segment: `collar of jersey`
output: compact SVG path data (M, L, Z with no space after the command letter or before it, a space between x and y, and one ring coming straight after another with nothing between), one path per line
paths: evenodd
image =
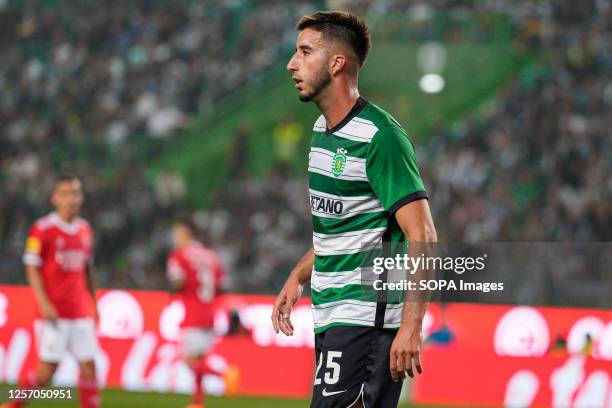
M61 219L57 213L58 212L52 212L50 215L50 219L52 223L65 232L69 234L75 234L78 230L78 224L76 218L70 223L67 222Z
M368 102L366 99L360 96L356 102L345 118L340 121L337 125L330 129L326 128L325 134L329 135L332 134L342 128L352 120L356 116L367 106Z

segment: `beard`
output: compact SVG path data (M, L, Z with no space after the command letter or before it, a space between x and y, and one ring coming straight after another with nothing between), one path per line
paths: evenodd
M331 81L331 76L327 70L326 67L322 67L320 71L317 72L312 80L307 82L305 81L310 89L306 94L299 93L299 99L303 102L307 102L311 101L319 95L327 86Z

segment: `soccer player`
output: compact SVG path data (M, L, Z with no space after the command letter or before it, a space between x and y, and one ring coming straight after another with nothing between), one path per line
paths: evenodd
M80 406L86 408L99 407L100 399L96 378L94 358L98 348L95 327L95 289L92 256L93 235L89 223L78 216L84 199L81 183L78 177L69 174L59 175L54 183L51 196L51 201L55 211L35 222L31 229L27 240L25 253L23 257L28 281L34 292L42 319L38 339L38 348L39 362L36 371L28 375L19 386L29 389L48 385L65 353L69 352L78 360L80 371ZM26 401L16 401L11 406L15 408L23 406Z
M173 289L178 292L182 298L185 308L185 317L181 324L180 347L184 359L193 372L195 383L195 389L189 408L203 408L203 392L201 384L203 376L207 373L220 375L225 379L227 395L234 395L238 392L239 373L236 367L231 366L222 372L213 369L206 364L205 356L214 342L213 322L214 318L212 303L225 284L226 276L219 257L213 252L195 239L195 228L190 219L186 218L176 221L173 226L172 232L175 248L168 258L167 267L167 275Z
M314 124L308 165L310 201L313 224L313 246L297 264L277 298L271 315L275 331L292 335L291 309L301 294L304 284L311 280L315 340L316 368L311 407L397 407L404 373L414 376L413 366L421 373L422 324L427 306L425 299L395 304L363 297L360 266L365 252L375 244L387 242L429 243L437 240L425 190L418 170L413 144L400 124L390 114L360 96L357 78L372 45L365 21L355 15L341 12L320 12L302 18L297 25L298 35L295 52L287 65L302 102L313 101L322 113Z

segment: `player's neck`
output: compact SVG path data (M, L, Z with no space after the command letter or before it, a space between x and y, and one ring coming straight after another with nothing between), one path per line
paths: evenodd
M196 242L194 239L187 239L189 240L184 240L184 241L179 243L178 248L182 250L190 246Z
M332 129L342 121L349 113L355 105L360 96L357 88L347 88L349 87L335 88L329 87L315 102L325 118L328 129Z
M64 213L56 210L55 212L60 220L68 224L71 224L77 217L77 215L75 214Z

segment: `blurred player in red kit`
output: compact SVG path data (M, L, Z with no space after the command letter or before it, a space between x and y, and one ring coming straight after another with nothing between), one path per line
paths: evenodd
M215 336L213 330L213 301L220 292L226 281L226 277L221 261L215 253L196 240L195 235L195 228L190 219L186 218L176 221L173 226L172 232L175 249L170 255L167 264L167 274L173 289L179 293L185 305L185 317L181 324L180 347L182 355L194 374L195 384L195 390L189 408L203 407L203 392L201 384L203 376L208 373L220 375L224 378L226 386L226 394L232 395L237 393L239 374L237 368L231 366L222 372L213 369L206 364L205 356L212 346Z
M93 235L89 223L78 216L84 199L81 183L78 177L65 173L55 180L51 195L51 202L55 211L41 218L34 223L30 230L23 259L26 267L27 279L34 292L42 320L37 336L39 362L35 372L28 373L19 386L30 389L48 385L66 351L70 353L78 360L80 371L80 406L86 408L100 406L100 397L96 379L94 358L98 348L95 330L95 289L92 256ZM20 400L7 405L14 408L23 406L26 401Z

